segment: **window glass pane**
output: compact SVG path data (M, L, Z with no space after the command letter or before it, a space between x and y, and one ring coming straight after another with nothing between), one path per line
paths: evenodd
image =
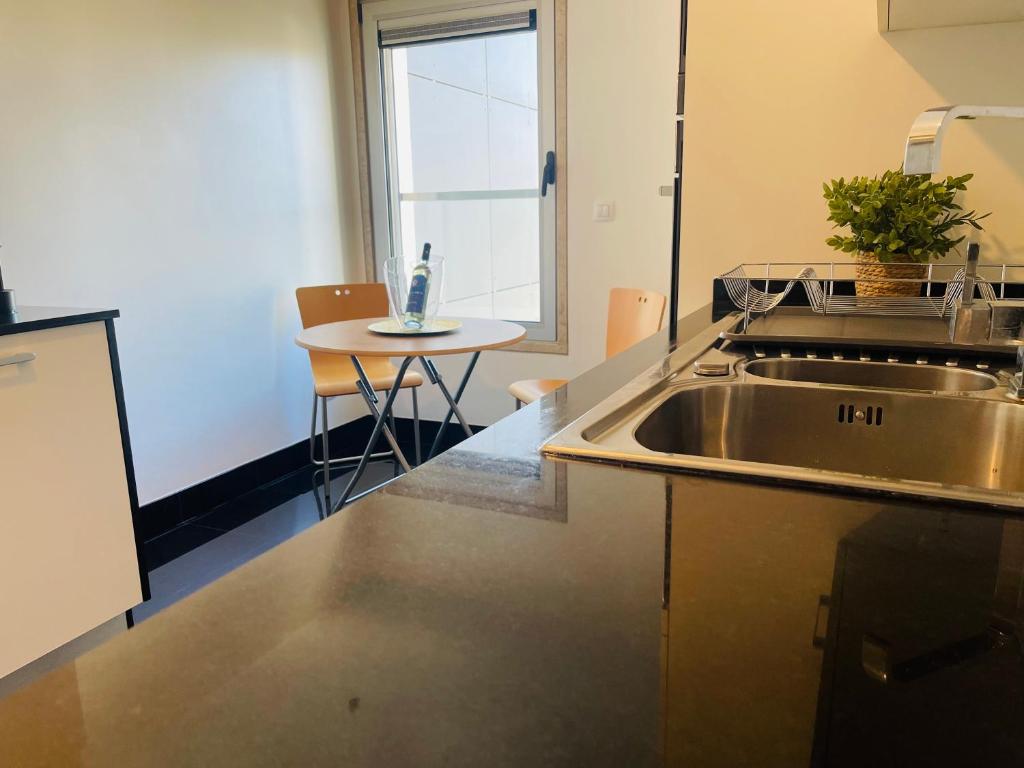
M395 124L399 166L399 193L479 190L489 188L489 161L487 101L485 95L441 81L428 79L404 69L405 50L399 49L394 52L393 65L395 84ZM466 45L462 42L416 46L417 51Z
M483 93L486 89L485 41L481 39L473 39L415 46L400 50L406 53L408 60L408 72L413 75L477 93Z
M489 189L527 189L535 187L539 173L538 162L538 141L537 110L491 98L488 102L489 170Z
M541 264L539 176L540 166L537 53L537 34L533 31L492 35L478 39L445 41L390 49L390 82L384 83L393 112L391 129L393 202L397 202L396 237L403 254L418 253L424 242L431 242L435 253L446 257L444 302L441 311L453 315L488 317L533 322L541 322Z
M491 96L534 109L538 108L538 83L535 69L521 66L523 62L537 60L537 34L512 34L487 38L485 42L488 66L487 71L488 92Z
M514 321L535 321L540 313L540 295L539 284L535 283L528 285L502 290L494 291L494 316Z
M472 313L460 312L468 316L493 317L492 303L490 297L494 289L490 255L490 221L488 201L469 200L465 201L405 201L401 203L405 254L418 252L423 242L431 242L434 253L445 258L445 282L442 297L442 310L451 313L450 303L459 303L473 298L472 307L485 309L475 309Z
M537 259L523 258L523 254L531 254L539 238L536 200L499 200L490 202L492 246L492 252L495 258L495 288L502 289L538 282L540 278Z

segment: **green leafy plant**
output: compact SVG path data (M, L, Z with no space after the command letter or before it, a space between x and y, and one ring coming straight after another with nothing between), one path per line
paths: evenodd
M957 228L966 225L982 230L979 221L990 214L977 215L975 211L964 212L954 199L957 193L964 191L972 173L936 182L925 176L905 176L900 169L886 171L879 177L855 177L848 181L842 178L823 185L829 211L828 220L834 222L834 228L849 227L850 235L834 234L825 242L838 251L874 253L880 262L926 262L933 258L941 258L963 240L963 236L955 237Z

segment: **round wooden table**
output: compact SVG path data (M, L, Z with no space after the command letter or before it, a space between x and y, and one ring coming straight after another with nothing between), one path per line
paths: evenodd
M472 353L509 346L525 338L526 332L522 326L507 321L470 318L458 318L463 326L449 333L433 335L388 335L371 332L368 328L370 324L388 318L373 318L343 321L311 327L302 331L295 339L298 346L314 351L368 357L417 357Z
M463 326L449 333L434 335L389 335L374 333L367 328L370 324L387 318L365 318L314 326L303 330L295 339L297 345L311 351L350 356L360 380L358 384L361 393L376 421L370 439L354 473L334 510L339 509L348 501L356 484L362 475L381 433L385 432L397 459L407 472L410 467L394 437L386 427L405 374L413 360L419 359L430 382L438 387L450 407L428 454L428 459L435 455L445 431L454 415L468 437L473 434L458 405L482 351L510 346L525 338L526 332L523 327L507 321L472 318L459 318ZM387 395L382 409L376 408L379 401L359 361L359 357L403 357L392 388ZM450 392L430 357L470 353L471 359L454 395ZM330 471L328 465L325 469L325 498L330 509Z

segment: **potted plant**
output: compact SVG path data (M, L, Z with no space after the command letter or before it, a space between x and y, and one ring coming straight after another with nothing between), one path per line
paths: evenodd
M942 258L965 238L955 236L957 228L967 224L980 231L979 221L990 214L976 215L975 211L965 212L955 201L956 193L964 191L973 174L947 177L945 181L933 181L927 176L905 176L900 168L872 178L857 176L848 181L842 178L823 185L829 211L828 220L834 222L834 228L848 227L850 235L837 234L827 238L826 243L836 250L856 255L856 277L870 282L856 282L856 293L862 296L919 296L929 260Z

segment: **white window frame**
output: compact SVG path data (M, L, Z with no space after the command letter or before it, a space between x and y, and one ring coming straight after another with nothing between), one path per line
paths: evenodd
M383 274L383 261L392 254L400 234L400 221L391 221L391 211L399 211L397 180L389 177L388 153L395 150L387 145L395 132L386 130L385 123L394 113L384 104L383 79L386 59L378 46L378 30L415 19L414 23L426 23L470 16L536 10L539 62L538 104L544 106L540 111L539 134L538 187L542 169L540 161L548 151L556 151L556 184L542 200L540 225L541 237L540 271L541 321L536 323L519 322L527 329L528 339L512 349L520 351L567 353L565 228L564 29L561 36L561 51L556 34L556 16L564 16L564 0L379 0L362 4L361 40L363 57L374 264L376 274Z

